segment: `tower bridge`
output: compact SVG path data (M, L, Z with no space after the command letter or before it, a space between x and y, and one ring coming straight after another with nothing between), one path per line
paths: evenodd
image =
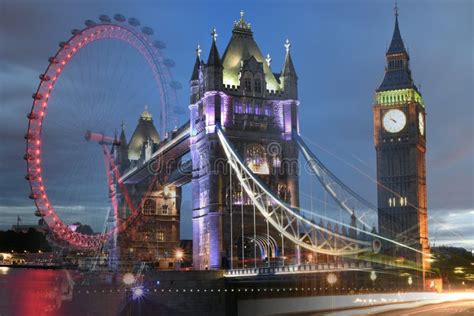
M191 182L192 190L193 241L192 259L195 270L227 269L227 277L242 277L263 274L307 273L331 270L372 269L380 265L395 266L418 270L421 260L414 257L412 262L401 263L380 249L402 248L403 252L422 253L422 249L416 244L409 245L379 235L375 227L370 227L367 221L367 214L377 215L379 210L338 179L314 154L299 135L299 121L298 78L291 54L291 43L286 39L284 64L280 72L273 71L270 56L264 57L254 39L250 24L246 22L242 13L240 20L234 23L231 38L222 56L217 48L217 31L213 30L209 55L204 62L199 45L196 51L196 58L190 81L190 120L158 141L152 139L156 132L151 116L146 110L141 116L137 128L128 145L123 130L115 154L122 175L116 182L124 185L142 201L140 223L125 233L120 244L121 253L143 260L172 262L172 253L179 243L179 227L182 186ZM350 220L346 223L301 208L299 194L299 155L300 151L312 174ZM397 17L392 46L400 45L401 38L399 34ZM130 145L138 139L142 140L141 149L130 152ZM120 207L122 216L130 215L122 198ZM381 92L392 79L386 79L377 93L378 99ZM383 213L383 218L393 222L393 215ZM393 48L387 52L392 66ZM379 227L387 228L379 216ZM391 76L390 67L386 76Z

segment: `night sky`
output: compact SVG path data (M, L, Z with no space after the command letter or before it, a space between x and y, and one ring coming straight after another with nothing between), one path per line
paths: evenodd
M364 197L375 203L376 186L369 178L375 178L375 152L373 144L372 106L374 91L383 79L386 51L394 30L393 1L245 1L237 3L228 1L133 1L127 2L89 1L45 1L38 2L5 0L0 3L0 200L0 228L10 227L20 215L23 224L35 223L34 205L28 198L29 188L25 179L24 138L27 126L26 116L31 106L31 94L36 90L39 74L45 70L48 58L56 52L58 43L69 38L71 29L83 27L85 19L98 19L99 15L121 13L128 17L136 17L156 31L155 37L167 43L165 54L177 63L172 70L174 79L182 83L178 102L187 110L189 80L194 62L196 45L200 43L206 60L211 42L210 32L215 26L218 33L218 46L221 57L231 34L233 21L237 20L241 9L246 10L245 19L251 23L255 38L263 54L271 53L273 72L280 72L284 57L284 40L290 38L292 56L299 79L300 121L301 131L312 148L337 175ZM399 1L401 34L410 54L413 79L421 88L427 111L427 164L429 229L431 242L474 248L474 217L473 38L473 5L471 1ZM143 61L126 48L112 44L103 47L99 45L78 57L58 89L45 122L45 136L49 136L44 159L50 163L48 190L65 217L72 221L78 219L99 229L104 218L103 201L90 194L101 195L104 191L95 185L104 181L103 176L89 178L87 183L80 179L92 165L100 169L102 162L88 154L97 149L78 141L84 128L101 128L102 132L112 133L125 119L127 135L129 139L145 103L150 104L150 111L156 118L158 111L152 107L158 96ZM98 69L108 63L116 66L107 68L112 77L118 70L131 75L126 82L110 82L108 91L89 92L94 80L101 81L100 72L89 80L81 79L82 69ZM191 237L189 194L184 195L182 237ZM94 95L107 93L108 104L100 109L93 107ZM136 89L141 95L126 103L120 96ZM308 192L307 179L302 178L302 190ZM126 63L119 61L130 53ZM187 118L184 114L179 120L183 124ZM302 198L303 206L309 202Z

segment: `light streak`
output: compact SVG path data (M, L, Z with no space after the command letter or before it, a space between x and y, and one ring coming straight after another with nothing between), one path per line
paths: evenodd
M319 226L296 213L280 200L262 184L241 160L228 142L224 133L219 124L217 127L217 133L228 159L229 164L234 168L236 174L247 193L267 220L282 234L291 240L303 247L310 250L329 254L338 255L337 252L324 250L319 248L315 250L312 246L300 241L300 240L281 228L271 217L257 200L250 187L246 183L244 177L239 172L238 168L235 163L235 161L240 165L241 169L245 171L246 175L254 181L256 185L270 197L275 203L302 222L303 222L316 229L353 242L367 245L369 243L366 242L345 237L330 231ZM356 227L357 231L389 242L422 254L424 252L394 240L367 231L363 231ZM341 222L321 216L320 217L347 227L351 228L353 227ZM366 251L367 249L356 252L352 251L354 254ZM309 212L300 208L299 210L305 212Z
M322 150L333 157L347 165L362 175L370 180L378 186L393 194L398 197L402 196L383 184L379 182L368 174L345 159L337 155L331 151L322 146L306 137L299 134L300 138L305 138L308 142ZM461 239L461 241L465 243L469 243L463 236L453 230L449 230L450 233L457 237ZM431 215L428 215L428 219L434 220L438 225L444 225L436 218ZM411 207L419 211L419 208L409 202L407 204Z

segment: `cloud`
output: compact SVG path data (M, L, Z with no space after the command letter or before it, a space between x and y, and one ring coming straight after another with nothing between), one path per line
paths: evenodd
M459 210L429 210L429 232L430 242L437 245L446 244L470 248L474 248L474 238L473 234L474 228L474 209L463 209Z
M71 224L78 221L84 224L90 225L95 231L99 231L102 228L107 216L108 208L106 207L90 207L83 205L76 205L64 206L58 205L60 206L55 206L55 210L59 217L67 224ZM18 215L21 219L21 223L25 225L36 225L40 217L33 216L36 209L33 202L31 206L0 206L1 221L0 222L0 229L8 229L17 223Z

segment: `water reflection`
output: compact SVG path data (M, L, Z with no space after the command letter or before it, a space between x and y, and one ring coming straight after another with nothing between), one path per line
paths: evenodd
M125 310L130 300L125 292L122 284L118 281L120 277L113 273L88 272L84 273L76 270L63 270L18 268L0 267L0 315L16 316L63 315L117 315Z
M74 283L69 271L63 270L20 269L4 267L0 268L0 280L1 284L0 289L0 314L5 315L61 315L58 313L64 301L72 300L72 292Z

